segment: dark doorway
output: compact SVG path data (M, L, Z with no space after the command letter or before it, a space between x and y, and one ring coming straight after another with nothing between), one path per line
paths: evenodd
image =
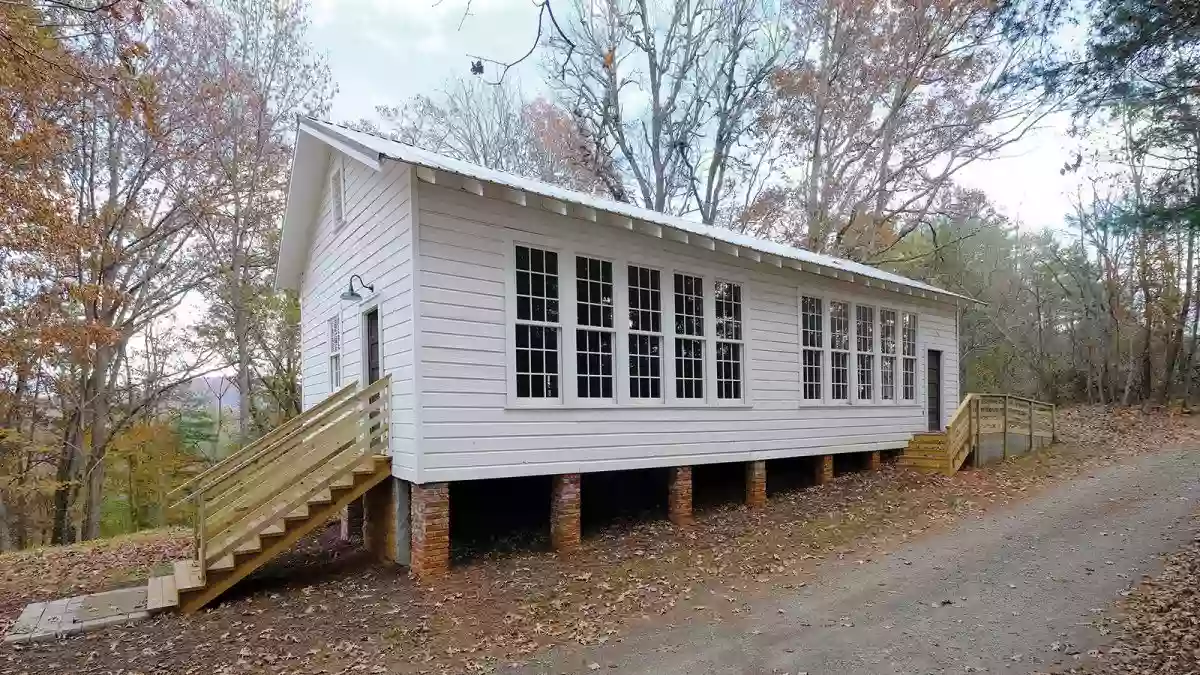
M927 350L927 397L928 427L930 431L941 431L942 408L941 404L942 398L941 385L942 381L941 372L941 362L942 352L938 350Z
M366 313L364 319L366 338L366 377L368 386L381 378L380 365L380 356L379 313L375 307Z

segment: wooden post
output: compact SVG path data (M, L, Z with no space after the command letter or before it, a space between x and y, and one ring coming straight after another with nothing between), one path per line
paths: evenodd
M1035 426L1034 405L1031 399L1027 404L1029 411L1029 452L1032 453L1036 451L1035 442Z
M1004 394L1003 405L1003 423L1002 430L1003 434L1002 439L1002 459L1005 460L1008 458L1008 408L1009 396Z
M1051 443L1057 443L1057 433L1056 410L1056 405L1051 404Z
M974 432L974 463L977 468L981 465L980 461L981 431L982 422L981 409L981 399L977 397L972 400L975 423Z

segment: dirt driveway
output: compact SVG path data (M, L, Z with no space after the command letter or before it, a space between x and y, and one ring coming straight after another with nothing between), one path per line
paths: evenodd
M719 624L697 621L631 636L618 644L577 650L556 650L521 668L502 672L541 673L606 672L702 675L709 673L1027 673L1070 667L1103 640L1096 626L1121 595L1144 575L1157 572L1158 556L1174 551L1196 530L1193 516L1200 501L1200 453L1171 451L1097 469L1089 475L1057 486L1018 506L995 510L899 548L875 561L842 560L846 569L824 574L803 588L750 600L748 614Z

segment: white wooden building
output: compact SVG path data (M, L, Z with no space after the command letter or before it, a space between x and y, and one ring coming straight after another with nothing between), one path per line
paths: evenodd
M401 511L412 515L413 566L428 565L423 528L437 520L446 482L534 475L559 475L554 500L578 490L578 473L739 462L762 468L764 459L900 450L915 433L942 427L959 402L957 308L970 299L871 267L507 175L328 123L301 119L277 272L277 287L298 290L301 300L304 404L307 409L350 381L370 381L390 373L392 469Z

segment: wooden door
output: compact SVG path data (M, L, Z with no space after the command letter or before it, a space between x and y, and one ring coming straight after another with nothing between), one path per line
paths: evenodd
M368 385L380 379L381 375L379 320L378 308L374 308L367 312L365 316L366 348L366 377Z
M942 352L938 350L927 350L927 398L928 430L933 431L942 431L942 383L941 362Z

